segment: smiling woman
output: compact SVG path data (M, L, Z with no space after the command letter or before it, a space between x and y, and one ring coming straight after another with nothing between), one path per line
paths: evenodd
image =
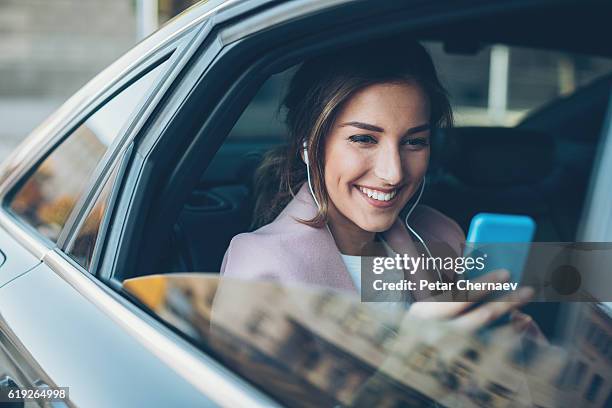
M447 127L452 125L452 111L445 91L438 79L432 60L424 48L418 43L394 40L386 40L352 47L312 59L303 63L293 78L283 104L287 111L286 122L290 138L288 146L272 152L264 162L257 175L259 199L255 211L256 225L260 226L272 221L294 196L307 177L302 148L304 141L311 162L310 167L314 197L321 207L316 217L307 221L308 225L322 227L328 221L327 214L329 202L328 180L324 180L324 163L329 164L327 158L322 157L327 149L326 144L337 135L357 144L365 145L384 137L413 146L425 142L422 138L428 136L427 127ZM402 183L406 183L409 175L401 168ZM378 155L388 161L393 156ZM417 174L412 174L412 181L417 181ZM329 160L342 159L339 155ZM378 181L372 187L381 187ZM423 165L427 166L428 154ZM340 150L340 155L348 152Z
M436 128L452 126L452 113L446 93L439 81L430 56L422 46L415 42L389 40L363 44L311 59L303 63L292 78L284 103L289 139L288 145L270 152L257 170L255 218L261 227L252 232L239 234L233 238L225 254L221 268L224 277L255 280L272 279L284 284L315 286L362 294L369 301L395 302L398 307L440 294L439 288L456 280L456 271L421 268L413 272L400 269L388 270L385 274L386 282L421 281L442 284L417 290L380 292L371 290L372 271L365 270L371 257L422 256L460 258L465 236L458 224L433 208L418 204L424 188L430 153L430 133ZM435 302L420 302L411 306L408 313L422 319L452 320L464 327L481 327L528 301L531 293L521 293L518 299L505 298L503 302L488 303L466 310L467 301L448 308ZM492 273L487 278L505 283L508 274Z
M395 253L419 254L418 246L440 241L457 257L464 239L463 232L455 222L432 208L416 205L423 188L430 155L429 137L432 128L452 126L452 113L446 93L439 81L432 60L424 48L416 42L388 40L362 44L308 60L301 65L292 79L283 104L286 109L286 122L290 139L287 145L268 154L256 173L257 200L255 208L255 226L263 226L251 233L239 234L233 239L225 255L221 271L227 277L254 278L272 278L287 282L304 283L350 290L361 289L359 257L366 254L391 255ZM408 211L409 225L399 216L403 211ZM436 280L444 279L439 274L429 277Z

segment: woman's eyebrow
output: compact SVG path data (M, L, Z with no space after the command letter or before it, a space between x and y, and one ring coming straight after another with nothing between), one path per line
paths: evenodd
M405 136L406 136L418 133L430 129L430 124L428 123L415 127L411 128L406 131Z
M346 126L350 126L359 128L365 130L377 132L384 132L384 129L378 126L362 122L352 121L341 124L342 127ZM430 129L430 123L425 124L421 125L408 129L404 135L406 136L421 132Z
M384 129L380 127L371 124L355 121L350 121L352 122L347 122L342 124L341 127L348 126L356 127L365 130L377 132L384 132Z

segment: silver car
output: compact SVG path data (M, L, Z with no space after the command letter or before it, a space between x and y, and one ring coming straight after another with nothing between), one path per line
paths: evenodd
M253 202L251 177L263 153L282 142L280 125L274 120L275 99L290 68L309 56L376 36L404 36L435 44L468 65L482 48L495 44L534 50L578 54L575 77L580 79L580 61L606 74L567 95L555 95L508 127L543 135L537 147L546 150L547 163L529 163L530 178L486 187L470 185L466 169L484 168L441 155L426 201L450 214L464 227L484 196L490 211L528 213L538 220L538 241L612 241L612 115L609 101L612 77L610 38L611 3L600 1L323 1L211 0L197 4L148 37L80 90L34 131L0 167L0 386L25 399L12 401L3 395L0 404L35 406L125 407L266 406L612 406L612 328L609 308L601 303L570 311L562 304L530 305L530 312L550 340L550 344L519 344L502 332L490 335L496 346L488 352L483 338L453 332L444 324L404 322L401 310L380 310L345 294L314 288L280 288L271 283L219 282L218 271L231 236L249 229ZM470 132L501 134L496 128L470 126L456 129L461 149L472 149ZM487 160L509 161L494 139ZM568 331L572 336L579 361L568 360ZM606 288L589 288L595 300L606 301ZM529 148L530 140L509 138L510 143ZM530 87L531 91L547 79L542 73ZM440 152L452 149L442 138ZM457 65L446 64L450 78Z

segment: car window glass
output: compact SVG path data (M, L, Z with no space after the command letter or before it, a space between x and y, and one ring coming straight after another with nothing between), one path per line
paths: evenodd
M598 370L609 384L611 363L605 356L605 350L592 351L586 340L589 331L582 330L562 348L534 337L509 325L482 329L474 334L444 320L415 318L399 303L362 303L357 295L322 287L293 285L283 286L279 282L258 280L235 280L201 272L147 276L126 280L123 287L159 318L203 350L286 406L317 407L325 406L392 407L456 406L456 401L465 401L467 406L561 406L563 401L597 393L587 380L569 389L562 379L572 378L577 361L593 351L599 363L589 363L592 370ZM607 339L612 319L593 304L585 303L579 308L584 324L592 326ZM538 390L537 395L524 390Z
M162 63L115 96L92 115L82 124L38 166L36 170L20 188L10 203L10 208L50 240L56 241L63 226L87 184L97 165L109 147L119 135L148 89L150 89L166 64Z
M85 219L80 229L76 238L67 251L69 256L86 269L90 269L96 243L97 243L102 221L107 209L112 189L117 176L119 165L115 166L96 200L94 205Z

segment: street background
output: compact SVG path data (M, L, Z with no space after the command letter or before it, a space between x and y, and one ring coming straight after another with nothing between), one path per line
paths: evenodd
M69 97L98 73L132 47L142 38L167 20L196 1L180 0L0 0L0 162L40 123Z
M70 95L149 33L196 1L188 0L0 0L0 161L46 117L61 105ZM440 44L426 44L432 53L442 79L449 90L458 125L514 125L530 111L561 95L570 93L595 78L612 71L612 63L608 60L556 52L546 52L501 46L486 47L476 56L447 55ZM264 99L255 102L260 108L259 113L276 108ZM259 117L249 121L248 126L252 131L258 128Z

